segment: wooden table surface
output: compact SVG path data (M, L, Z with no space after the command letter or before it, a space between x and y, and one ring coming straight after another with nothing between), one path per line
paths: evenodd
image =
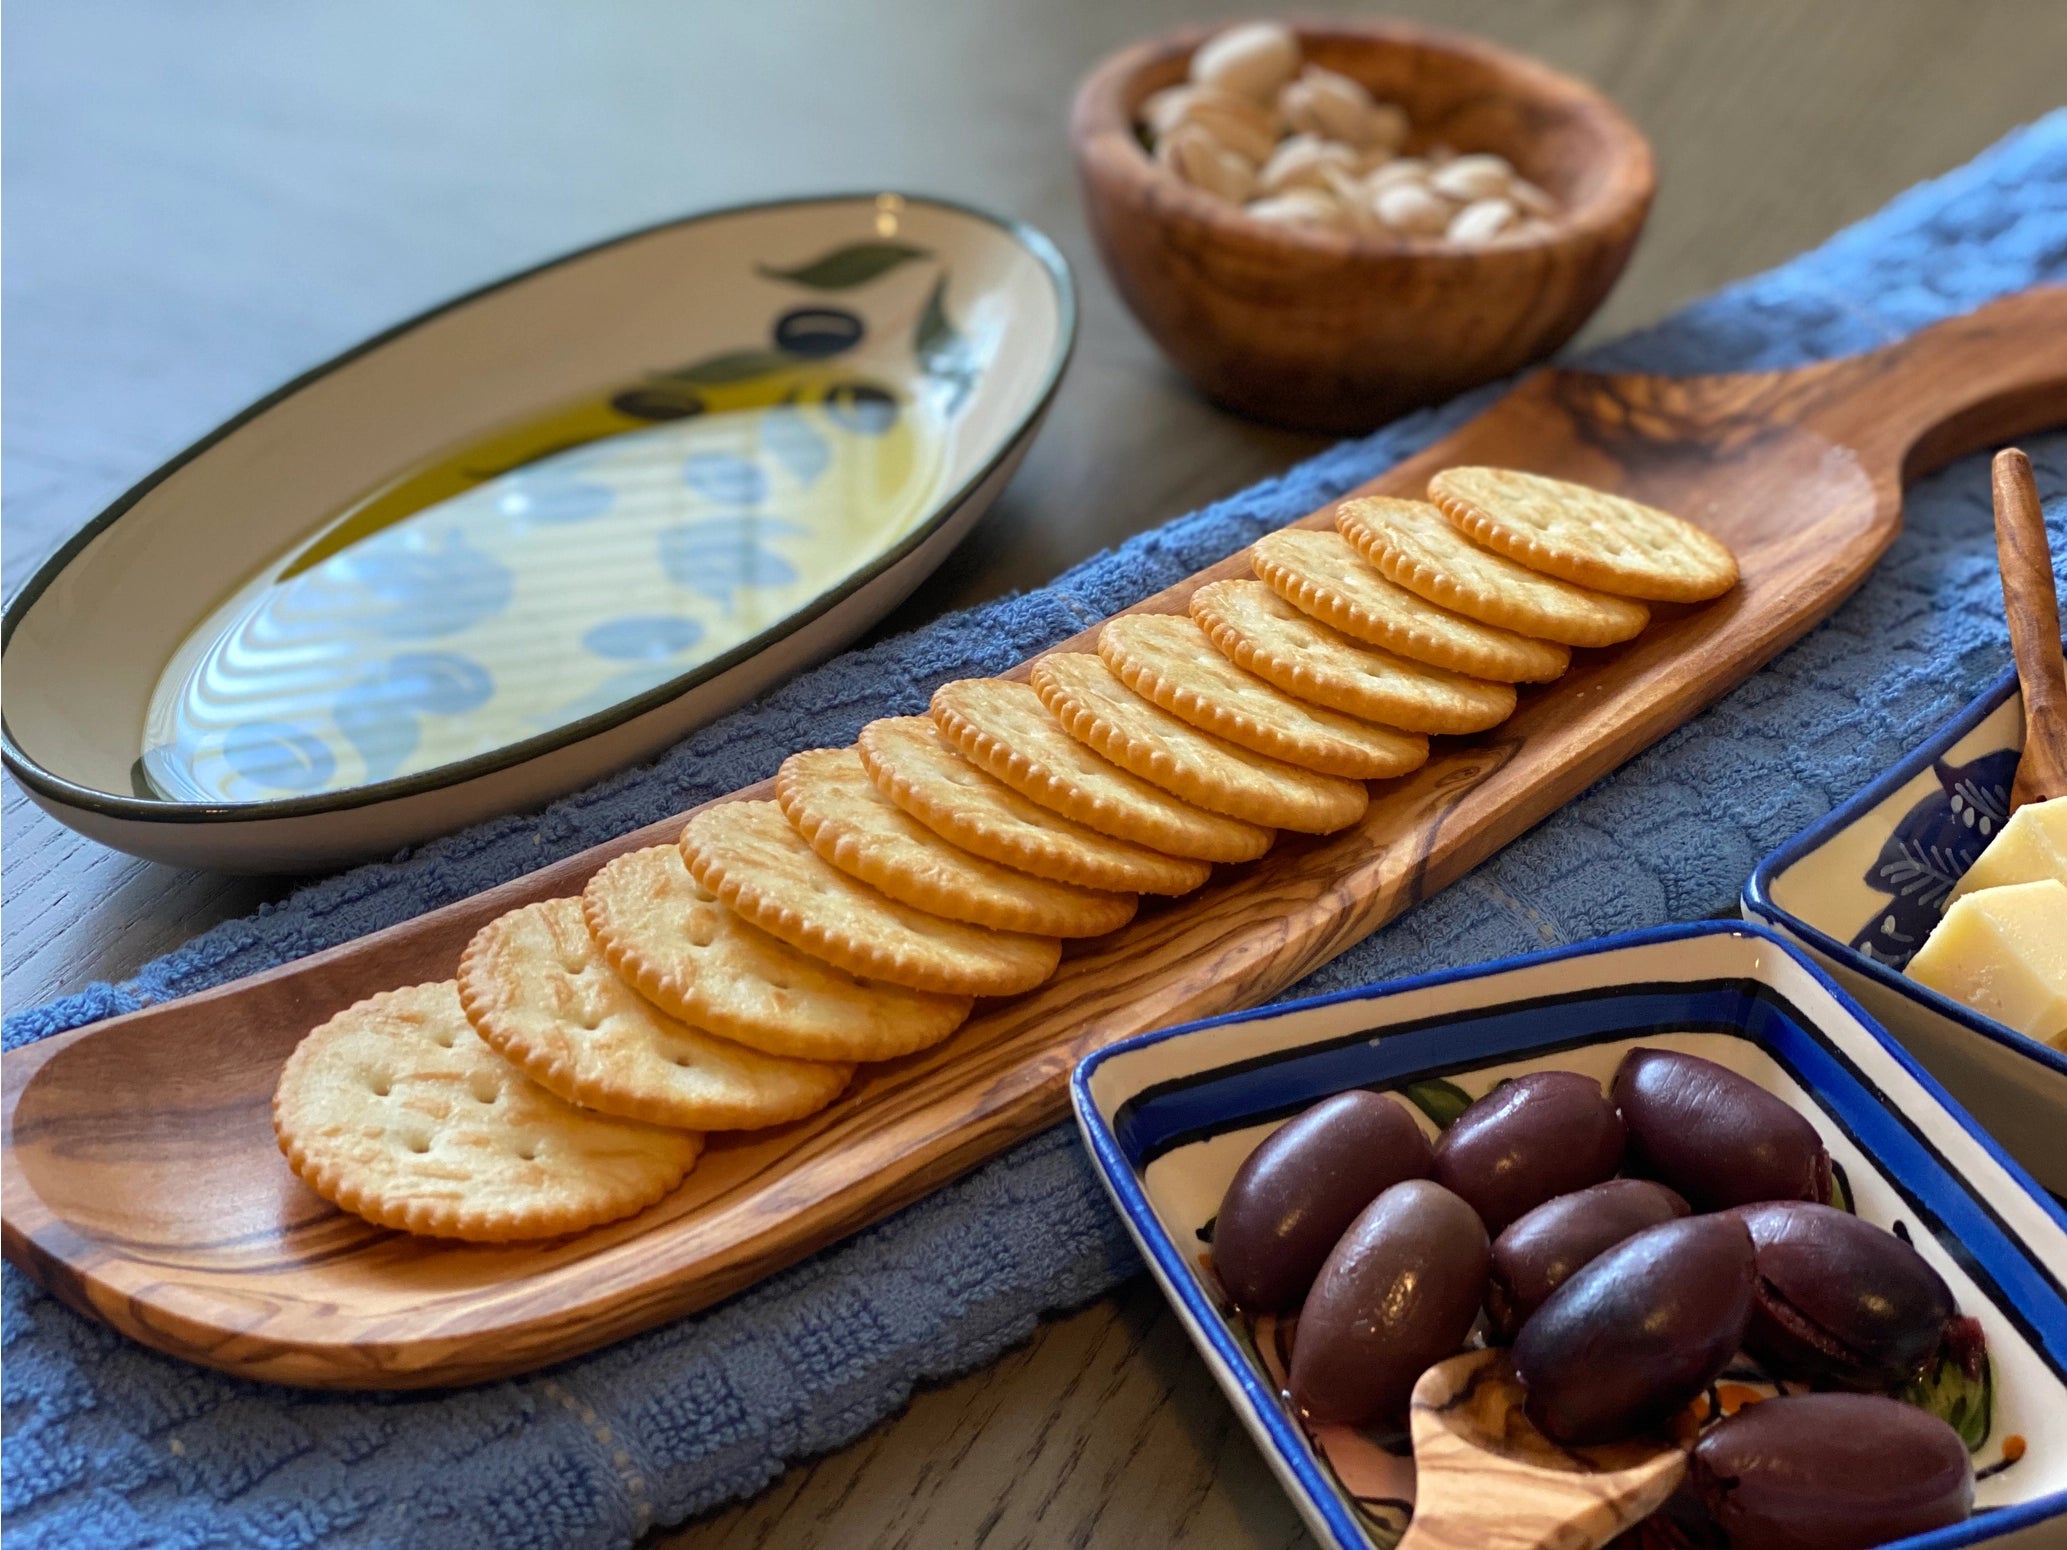
M1081 557L1286 466L1322 443L1238 422L1201 402L1159 359L1106 284L1081 223L1063 126L1074 80L1119 43L1227 5L1176 0L876 0L736 4L361 0L349 5L12 0L0 60L6 240L0 259L0 570L10 594L58 541L167 456L272 386L405 314L555 252L698 207L788 192L894 186L964 198L1031 221L1053 235L1075 267L1084 303L1077 355L1048 425L1010 490L891 627L1047 579ZM1581 342L1643 325L1692 295L1784 259L2059 102L2067 22L2057 0L1535 0L1405 0L1391 9L1492 36L1597 82L1655 141L1662 191L1633 265ZM797 1466L759 1498L654 1538L669 1547L1305 1545L1306 1534L1145 1278L1050 1324L994 1367L919 1395L902 1414L835 1455ZM0 994L15 1008L130 970L211 924L283 895L289 883L182 872L108 852L54 825L8 781L0 814Z

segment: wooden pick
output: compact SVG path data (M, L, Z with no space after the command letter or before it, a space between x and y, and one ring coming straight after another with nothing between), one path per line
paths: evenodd
M2067 796L2067 665L2063 665L2060 614L2047 531L2030 462L2020 449L1999 451L1992 464L1996 538L2010 641L2020 680L2025 717L2025 742L2009 795L2012 812L2029 802Z
M1425 1371L1410 1397L1410 1422L1416 1472L1413 1519L1397 1550L1594 1550L1662 1505L1686 1475L1687 1453L1675 1444L1643 1440L1568 1450L1543 1435L1523 1413L1524 1393L1505 1349L1487 1349L1448 1358Z

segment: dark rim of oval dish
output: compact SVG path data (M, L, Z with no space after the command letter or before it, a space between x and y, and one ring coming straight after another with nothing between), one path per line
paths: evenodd
M932 517L887 553L755 637L690 671L584 718L493 751L410 775L328 793L247 803L196 803L125 797L76 784L45 769L19 745L0 711L0 763L29 789L75 809L130 821L183 824L258 822L346 811L443 789L528 762L629 722L741 664L782 638L793 634L905 560L940 529L1021 445L1049 407L1073 354L1079 314L1069 265L1051 239L1034 227L952 199L887 190L776 198L714 208L627 231L510 274L413 315L299 375L234 415L150 473L67 539L0 610L0 651L4 651L19 622L80 551L173 475L264 413L305 388L440 316L568 264L655 234L718 219L788 208L874 203L885 197L957 214L996 227L1035 259L1047 273L1058 305L1057 341L1039 389L988 459L954 491L937 502Z

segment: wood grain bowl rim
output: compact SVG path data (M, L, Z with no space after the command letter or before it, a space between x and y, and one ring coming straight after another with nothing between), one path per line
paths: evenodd
M1511 96L1568 112L1601 130L1607 148L1599 160L1607 173L1585 199L1547 219L1544 230L1463 247L1433 236L1377 237L1323 229L1271 226L1246 217L1240 207L1185 182L1153 162L1134 131L1134 112L1146 94L1141 81L1151 70L1187 56L1207 38L1241 22L1237 17L1212 26L1193 24L1133 43L1105 57L1084 77L1072 106L1070 131L1081 179L1133 197L1134 208L1152 207L1161 221L1180 216L1206 229L1214 240L1259 254L1332 259L1354 263L1483 263L1501 256L1625 241L1647 211L1656 189L1656 160L1648 140L1632 120L1598 88L1541 61L1474 35L1392 19L1363 22L1292 17L1282 19L1300 38L1447 54L1505 78Z

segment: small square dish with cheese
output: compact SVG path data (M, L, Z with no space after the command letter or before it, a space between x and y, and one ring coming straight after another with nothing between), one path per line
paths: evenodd
M2067 939L2067 804L2030 802L2013 810L2011 792L2027 729L2020 686L2012 668L1867 785L1762 859L1743 890L1742 911L1810 953L2048 1189L2067 1197Z
M1950 893L1943 918L1908 964L1909 977L2054 1048L2067 1048L2067 798L2028 803L2013 813Z
M1943 919L1912 960L1907 971L1911 978L2054 1048L2067 1048L2067 870L2063 874L1964 891L1953 899ZM2066 800L2049 805L2067 807Z

